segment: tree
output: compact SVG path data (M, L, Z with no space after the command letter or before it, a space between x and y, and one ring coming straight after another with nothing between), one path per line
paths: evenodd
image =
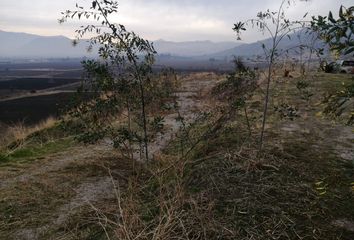
M59 21L61 24L69 19L80 19L84 17L97 23L83 26L76 30L77 36L74 43L88 35L95 35L89 39L89 49L92 50L95 46L98 47L99 60L86 60L82 62L83 66L87 73L87 81L81 89L81 92L85 91L94 92L92 99L81 104L74 110L74 115L81 118L82 128L85 132L84 137L86 141L95 141L109 135L112 137L115 145L123 145L127 142L136 141L144 145L143 149L139 152L144 152L145 160L149 161L148 140L149 142L148 131L147 106L146 101L148 85L152 82L152 65L154 61L155 50L150 42L140 37L132 31L128 31L123 24L115 24L110 21L110 16L118 11L118 3L115 1L101 0L93 0L89 9L76 5L76 9L62 12L62 17ZM117 114L122 112L124 108L128 115L128 126L121 126L117 129L113 127L115 121L111 121ZM131 115L136 108L141 113L136 116L136 124L142 129L141 134L132 130L131 123L134 122Z
M246 31L247 26L251 25L254 29L254 27L264 34L268 34L271 39L271 43L269 47L262 43L262 47L264 52L266 62L267 60L268 66L266 76L266 91L264 103L261 132L260 136L259 145L259 151L261 151L263 146L264 135L268 109L270 97L270 89L271 83L273 76L274 66L278 57L282 55L287 50L279 49L279 46L283 39L287 37L290 38L290 34L295 32L300 29L302 29L306 24L302 21L292 21L286 17L286 11L291 4L292 1L282 0L279 9L275 11L270 11L269 9L264 12L258 12L257 17L243 22L239 22L235 23L233 29L237 35L237 39L240 40L242 31ZM305 14L304 18L307 16Z
M314 31L319 33L322 39L329 45L331 50L345 55L353 53L354 56L354 6L348 7L341 6L339 10L339 18L335 19L332 12L329 12L328 17L324 16L312 16L311 26Z
M328 16L312 16L311 26L314 31L318 32L321 37L329 46L331 50L338 54L346 55L351 54L354 56L354 6L348 7L341 6L339 10L339 18L335 19L332 12L329 12ZM346 85L343 89L338 90L337 92L326 97L325 102L327 105L325 109L325 113L337 117L341 116L346 109L350 108L354 96L354 77L350 84ZM350 109L351 113L347 122L348 125L354 124L354 112Z

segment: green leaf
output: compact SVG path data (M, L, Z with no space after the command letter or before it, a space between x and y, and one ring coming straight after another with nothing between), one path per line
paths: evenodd
M341 20L345 20L345 17L343 13L343 8L345 7L341 6L339 10L339 18L340 16Z
M344 55L347 55L353 52L354 52L354 47L349 47L344 53Z
M328 20L333 23L336 23L335 18L334 20L333 15L331 11L329 13Z

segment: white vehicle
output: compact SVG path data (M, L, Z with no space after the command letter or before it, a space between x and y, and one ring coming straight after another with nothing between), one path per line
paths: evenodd
M335 63L335 66L336 64L335 70L340 73L345 73L350 74L350 73L354 74L354 61L352 60L340 60Z

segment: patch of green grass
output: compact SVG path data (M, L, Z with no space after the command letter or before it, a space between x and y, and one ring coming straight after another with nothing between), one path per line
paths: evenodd
M74 145L75 143L73 134L70 130L66 129L62 123L56 123L54 126L42 129L34 132L28 135L25 139L21 139L8 143L7 145L0 148L0 166L5 164L9 164L17 162L28 162L44 157L44 156L62 151Z
M314 82L316 87L321 90L324 91L332 91L338 89L344 84L349 84L352 80L353 82L353 76L349 74L334 74L320 73L322 74L317 74L314 76L315 80Z
M41 144L32 143L26 146L17 149L12 152L8 152L4 151L5 152L0 153L0 165L5 164L16 162L24 162L29 161L43 157L47 155L62 151L72 146L74 142L73 138L65 138L61 139L58 139Z

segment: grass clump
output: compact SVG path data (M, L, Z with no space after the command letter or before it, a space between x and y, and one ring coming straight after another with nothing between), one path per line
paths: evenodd
M34 126L27 126L23 123L18 123L13 125L7 126L0 126L2 131L4 132L0 138L0 148L8 145L14 142L21 142L28 138L33 134L35 134L44 130L53 128L58 125L58 121L54 118L50 117Z
M71 133L64 128L62 124L52 119L49 119L41 124L32 128L18 125L17 127L9 128L8 130L12 135L12 141L8 140L7 143L0 147L0 164L8 164L16 162L30 161L44 157L47 155L62 151L74 145L75 143L74 138Z
M74 141L72 138L66 138L62 139L58 139L53 141L46 142L42 144L28 144L12 151L11 150L0 154L0 164L18 162L29 161L46 156L46 155L58 152L65 150L69 148L73 145Z

